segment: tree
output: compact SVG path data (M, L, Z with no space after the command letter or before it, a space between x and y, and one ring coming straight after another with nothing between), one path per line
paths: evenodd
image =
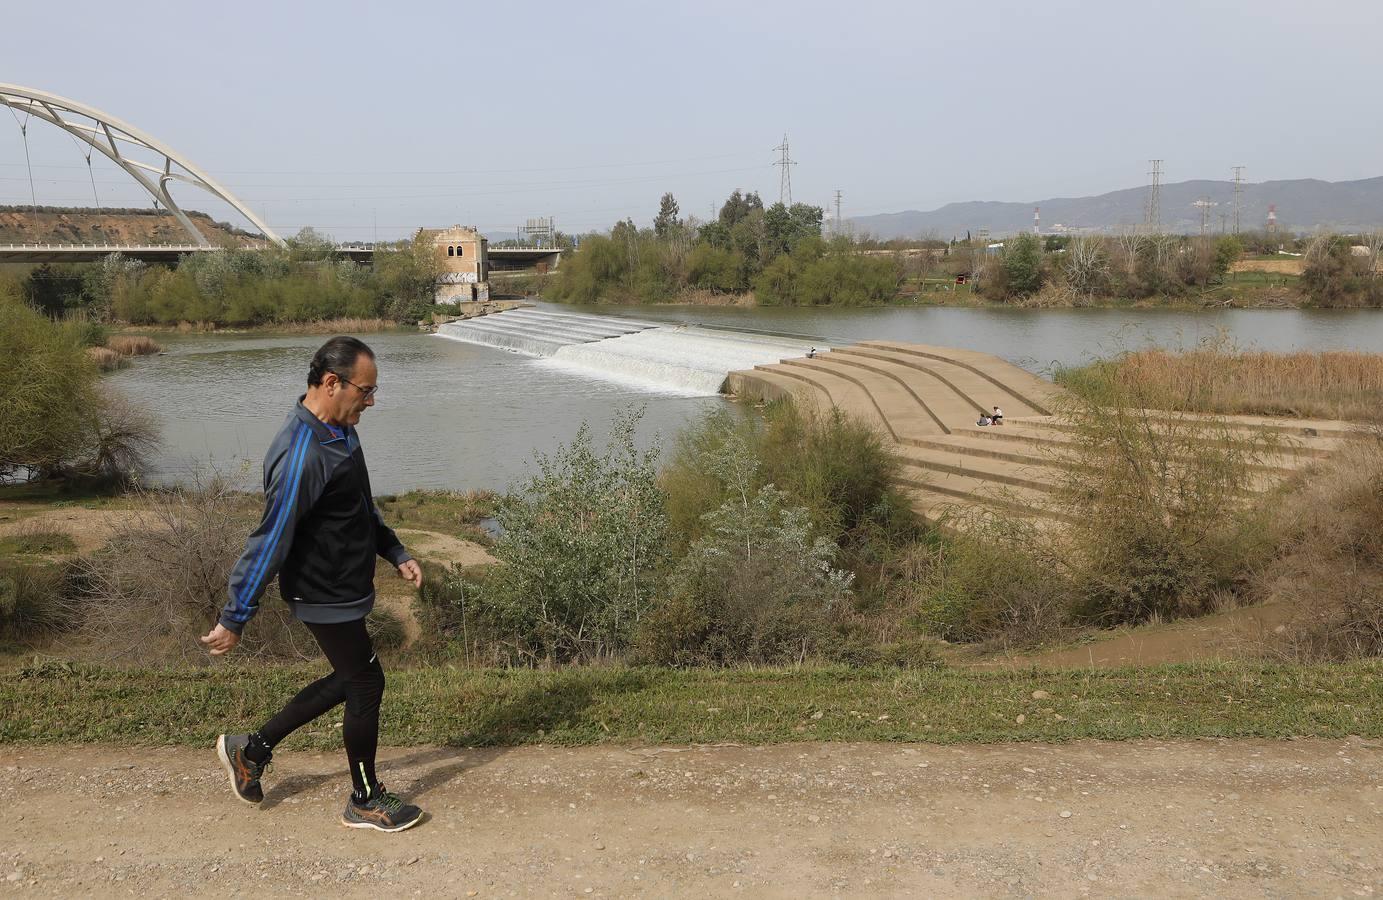
M319 261L329 259L335 255L335 244L331 238L318 232L310 226L301 228L297 235L287 240L290 252L290 258L292 262Z
M4 409L4 428L0 428L0 476L95 475L121 480L136 475L144 456L156 442L156 426L145 412L127 406L111 388L98 385L99 375L84 346L87 333L80 322L55 322L30 307L0 284L0 409Z
M780 202L768 208L764 214L764 234L768 258L784 253L791 253L801 241L810 237L820 238L823 218L823 208L795 202L790 209Z
M672 193L668 192L663 195L660 202L660 209L654 221L655 236L661 240L666 240L683 224L679 216L680 208Z
M721 225L730 230L756 210L763 211L763 202L755 191L743 195L737 188L722 206L718 218Z
M1043 281L1042 258L1042 244L1035 235L1024 233L1012 238L1007 242L1001 264L1005 280L1010 294L1018 296L1025 296L1035 293L1041 288Z
M1074 290L1089 297L1107 286L1109 271L1109 261L1101 242L1095 238L1081 236L1075 238L1068 244L1063 262L1067 284Z

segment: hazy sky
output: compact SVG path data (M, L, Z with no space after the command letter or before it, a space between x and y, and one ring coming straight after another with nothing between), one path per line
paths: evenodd
M308 224L344 240L400 237L420 225L472 224L502 234L529 217L552 215L567 232L602 228L627 215L646 225L665 190L702 219L736 186L779 198L775 146L789 135L794 199L826 206L839 188L846 217L980 199L1023 201L1090 194L1145 184L1149 157L1164 158L1164 181L1230 177L1230 166L1244 164L1249 181L1308 177L1341 180L1383 175L1379 50L1383 5L1375 0L1227 0L963 2L630 2L354 3L6 2L0 17L0 80L49 91L91 105L148 132L198 164L288 235ZM71 137L36 122L28 132L39 204L92 205L85 156ZM30 187L18 125L0 110L0 203L29 203ZM92 173L103 205L147 205L145 194L97 154ZM228 218L229 212L188 188L174 194L182 205Z

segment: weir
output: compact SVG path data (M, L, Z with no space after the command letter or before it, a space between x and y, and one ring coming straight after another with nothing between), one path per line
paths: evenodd
M528 309L517 309L439 326L440 337L488 346L539 358L543 365L569 370L576 373L648 388L694 395L719 394L730 372L804 356L811 347L806 341L678 324L664 324L630 319ZM819 344L818 351L830 349Z

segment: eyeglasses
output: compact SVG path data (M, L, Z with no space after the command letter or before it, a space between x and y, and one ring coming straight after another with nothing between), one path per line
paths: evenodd
M378 389L378 385L372 386L368 388L363 387L343 377L338 375L338 377L342 382L357 388L362 394L364 398L368 399L374 396Z

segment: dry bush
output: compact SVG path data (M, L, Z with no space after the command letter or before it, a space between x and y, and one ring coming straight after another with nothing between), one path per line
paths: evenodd
M106 347L88 347L85 352L101 372L107 372L114 371L128 364L127 358L116 351Z
M137 483L149 457L160 444L160 432L158 420L153 414L129 401L123 394L112 391L107 394L99 416L95 417L90 434L90 450L82 469L83 474L114 483L127 485Z
M1281 604L1288 612L1288 620L1266 640L1268 652L1301 661L1350 659L1383 655L1383 496L1383 431L1377 431L1368 439L1343 449L1317 476L1304 484L1280 509L1281 544L1279 557L1253 578L1254 597L1268 604Z
M1076 598L1062 555L1052 553L1055 547L1029 523L989 511L971 514L952 538L938 545L916 544L911 552L898 558L890 575L891 593L904 592L903 605L911 609L914 620L924 631L950 641L987 644L1005 648L1030 647L1065 636L1071 631L1070 614Z
M1103 626L1212 612L1221 598L1238 590L1246 573L1271 551L1272 534L1266 523L1257 467L1278 448L1274 436L1266 432L1237 430L1215 416L1166 416L1166 397L1157 383L1116 379L1083 383L1083 391L1065 396L1057 412L1072 430L1075 465L1064 468L1056 497L1070 524L1060 531L1071 576L1081 599L1076 612L1080 619Z
M228 575L254 524L256 510L224 479L214 478L206 483L141 495L143 511L118 530L104 549L79 562L76 591L68 599L68 618L77 623L80 632L79 653L106 661L146 664L203 662L208 658L198 639L213 627L227 596ZM312 637L277 598L277 587L271 587L262 600L260 612L247 628L237 654L303 659L317 655Z
M158 354L162 352L163 348L158 342L147 336L133 335L118 335L107 339L106 347L122 356L127 357Z
M1067 308L1088 306L1092 302L1089 296L1074 289L1064 282L1054 280L1046 283L1036 292L1025 296L1015 297L1008 301L1008 305L1021 308Z

